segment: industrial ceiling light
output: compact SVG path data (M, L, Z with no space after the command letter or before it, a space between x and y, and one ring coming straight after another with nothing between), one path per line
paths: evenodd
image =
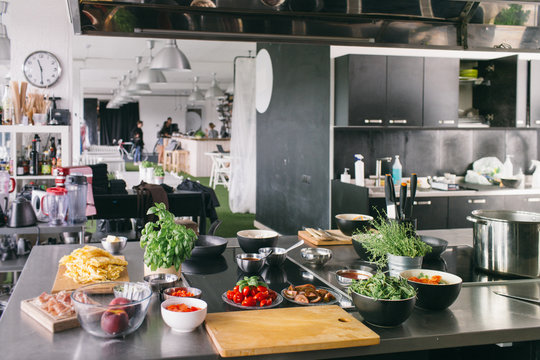
M0 1L0 60L4 60L9 61L11 58L10 44L10 40L7 35L7 31L5 25L2 24L2 14L6 13L7 7L7 2L3 1Z
M150 57L149 55L147 66L141 71L136 80L137 85L138 84L166 83L167 82L165 77L161 70L153 69L150 68L153 58L152 54L152 50L154 46L154 40L148 40L147 45L150 50Z
M136 81L139 74L139 65L142 59L142 57L138 56L136 58L136 69L135 76L131 77L131 75L126 89L129 94L140 95L145 95L150 94L153 92L152 91L148 84L138 84ZM130 70L130 74L132 73Z
M165 47L158 53L152 61L150 65L151 69L165 70L186 71L190 71L191 67L188 58L177 48L176 40L172 39L173 40L167 40Z
M194 85L193 89L191 93L188 98L188 102L193 103L197 101L201 101L205 99L204 95L202 93L199 88L197 84L198 80L198 77L194 77L194 82L193 80Z
M205 99L213 99L225 96L225 94L223 90L219 87L216 78L216 73L213 73L213 79L210 88L206 91L205 95Z

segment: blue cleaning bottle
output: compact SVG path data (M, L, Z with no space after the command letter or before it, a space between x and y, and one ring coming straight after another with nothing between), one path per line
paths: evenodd
M399 184L401 183L402 175L402 166L399 160L399 155L395 155L395 160L392 167L392 176L394 184Z

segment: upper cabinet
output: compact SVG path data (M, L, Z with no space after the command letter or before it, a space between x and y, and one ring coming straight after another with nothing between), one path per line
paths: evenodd
M429 127L457 127L459 101L459 59L455 58L432 58L428 57L424 59L424 79L423 102L423 125Z
M529 83L529 119L531 127L540 127L540 60L530 60Z
M526 127L526 121L527 75L527 65L526 61L519 61L517 55L490 60L478 61L478 76L484 80L482 86L476 86L473 90L473 105L492 127Z
M386 85L387 83L386 102L386 106L387 110L385 119L387 124L394 126L399 125L422 126L423 81L423 75L424 59L420 57L409 57L393 56L387 58Z

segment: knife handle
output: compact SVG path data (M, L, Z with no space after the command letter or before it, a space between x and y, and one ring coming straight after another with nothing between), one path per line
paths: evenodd
M407 209L409 219L410 218L412 218L412 211L415 199L416 192L417 188L417 176L416 172L411 174L410 185L411 185L410 192L409 205Z
M404 220L405 220L406 215L405 214L406 209L407 191L407 185L404 181L402 184L401 182L400 193L400 201L399 210L400 208L399 215L399 219Z

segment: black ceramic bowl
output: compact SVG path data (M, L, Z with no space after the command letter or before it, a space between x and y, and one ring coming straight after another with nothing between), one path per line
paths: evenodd
M240 246L244 252L249 253L258 253L259 248L272 247L276 247L278 239L278 233L273 231L265 230L242 230L237 233L237 238Z
M358 230L362 232L367 232L370 228L370 222L374 218L368 215L356 214L339 214L335 216L336 222L338 227L344 235L348 236L352 236L352 234Z
M400 300L390 300L376 299L362 295L352 291L352 299L356 307L364 320L373 325L383 327L394 327L399 325L408 319L414 308L416 300L416 297Z
M515 178L500 178L501 181L504 186L504 187L513 188L517 188L519 187L521 183L521 179Z
M352 244L354 249L360 258L360 259L365 261L369 261L369 254L363 246L362 243L361 239L362 235L358 234L352 237Z
M448 242L442 239L434 237L421 235L420 238L423 242L431 246L432 247L432 251L428 253L423 257L425 258L439 258L441 254L445 251L448 245Z
M416 306L424 309L433 310L443 310L449 307L457 298L460 292L462 284L462 279L455 275L446 272L424 269L410 269L400 273L400 277L407 279L411 277L418 277L422 273L427 276L430 277L437 275L441 276L444 284L438 284L440 285L420 283L408 280L406 281L417 290L417 299Z
M223 253L226 248L228 242L227 239L221 237L206 235L199 235L191 254L192 257L218 257Z

